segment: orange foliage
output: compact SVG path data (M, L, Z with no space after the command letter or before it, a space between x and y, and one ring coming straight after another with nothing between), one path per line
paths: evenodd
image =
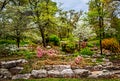
M114 38L109 38L107 39L103 39L102 42L102 46L103 48L111 51L115 53L120 53L120 46L118 41Z

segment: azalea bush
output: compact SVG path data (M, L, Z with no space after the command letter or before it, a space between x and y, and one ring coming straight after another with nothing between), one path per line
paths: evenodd
M45 55L46 55L51 58L58 56L55 54L58 54L58 51L53 49L50 49L46 50L48 49L43 49L39 47L37 47L37 57L41 58L42 57Z
M120 46L118 41L114 38L110 38L106 39L103 39L102 42L102 47L115 53L119 53L120 51Z

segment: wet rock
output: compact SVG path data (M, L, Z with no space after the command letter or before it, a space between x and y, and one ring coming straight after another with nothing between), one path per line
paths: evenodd
M42 78L47 77L47 71L43 69L39 70L32 70L31 75L35 78Z
M29 79L31 75L32 74L18 74L14 76L13 75L12 79Z
M0 80L7 79L11 79L12 75L11 74L8 70L9 69L2 69L1 67L0 72Z
M73 71L75 75L75 77L79 78L88 77L90 75L90 71L83 69L77 69L73 70Z
M71 70L73 69L65 69L62 71L61 72L62 77L66 78L70 77L68 78L72 78L74 75L73 71Z

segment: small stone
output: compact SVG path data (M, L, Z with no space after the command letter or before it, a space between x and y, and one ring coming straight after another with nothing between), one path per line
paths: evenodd
M50 49L52 47L50 46L46 46L47 49Z

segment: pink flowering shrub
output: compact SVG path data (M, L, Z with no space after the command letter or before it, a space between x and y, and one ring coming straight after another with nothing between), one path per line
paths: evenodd
M46 52L46 51L39 47L37 47L37 57L39 57L39 58L43 56L43 54L47 53Z
M83 59L83 57L79 56L75 58L75 63L77 64L82 63Z
M58 52L57 51L53 49L45 50L39 47L37 47L37 57L41 58L43 55L47 54L49 57L56 56L56 55Z

